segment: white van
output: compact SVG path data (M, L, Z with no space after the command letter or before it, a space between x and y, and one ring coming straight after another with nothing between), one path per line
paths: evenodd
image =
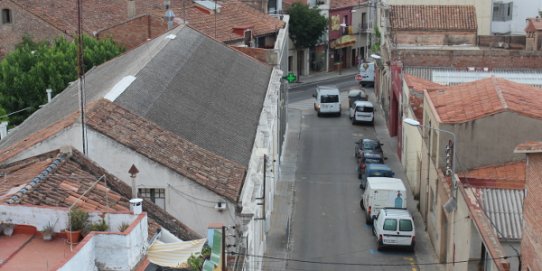
M401 179L384 177L367 177L366 188L362 196L360 204L361 208L366 210L366 223L371 224L376 216L382 208L406 208L407 195L406 188Z
M355 123L361 122L370 123L368 124L374 125L374 107L372 103L368 101L355 101L353 107L350 108L350 119L352 120L352 124L357 124Z
M316 110L319 117L323 114L335 114L339 116L341 115L341 102L340 93L338 88L334 86L317 86L316 91L313 95L314 99L315 97L314 104L314 109Z
M385 246L397 246L408 247L410 251L414 251L415 245L415 229L414 222L411 216L407 209L387 208L382 208L374 223L373 232L377 238L377 248L380 252Z
M360 72L358 76L356 76L356 79L360 81L360 85L363 86L367 85L374 86L375 72L375 63L373 62L367 62L365 63L361 63L359 69Z

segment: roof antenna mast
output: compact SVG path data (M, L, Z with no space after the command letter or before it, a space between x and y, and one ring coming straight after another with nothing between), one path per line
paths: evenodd
M83 48L83 43L82 20L82 0L77 0L77 69L79 80L79 88L80 110L81 117L82 137L82 150L84 155L88 154L87 153L87 143L85 121L85 106L86 100L84 89L84 77L85 73L84 69Z

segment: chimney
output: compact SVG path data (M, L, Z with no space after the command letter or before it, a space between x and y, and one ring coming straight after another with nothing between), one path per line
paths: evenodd
M135 0L128 0L127 6L128 12L128 18L130 19L135 17L136 15L136 5Z
M52 89L48 88L46 89L47 97L47 103L50 103L52 99Z
M8 124L8 122L6 121L2 121L0 124L0 140L6 137L7 136L8 128L7 130Z

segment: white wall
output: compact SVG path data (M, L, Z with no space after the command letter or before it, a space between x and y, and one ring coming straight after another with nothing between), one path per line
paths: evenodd
M533 18L540 15L539 13L542 9L542 0L513 0L505 1L499 0L499 2L513 2L512 15L512 20L503 22L497 21L491 23L491 33L508 33L516 35L525 35L526 19L529 18ZM498 1L493 0L494 3Z
M136 179L136 187L141 188L164 188L166 192L166 211L184 223L193 230L204 236L207 231L208 223L219 223L230 224L234 223L235 208L234 204L204 187L166 167L122 145L108 137L88 128L87 136L88 140L88 157L109 172L130 186L132 181L128 172L133 163L139 170ZM70 144L81 152L80 136L81 126L76 124L67 128L54 137L49 138L43 142L28 149L21 154L11 159L13 161L39 154ZM221 212L217 211L214 207L218 201L227 202L227 209Z
M422 149L422 137L420 128L405 124L402 124L402 130L402 157L401 161L403 165L410 188L416 198L420 193L420 181L421 183L420 175L421 165L420 163L422 155L421 153ZM403 118L417 119L416 118L409 103L410 91L404 80L403 83L403 92L401 104L403 111Z
M243 222L243 236L248 245L247 250L247 254L262 255L265 251L265 237L266 233L269 229L269 225L273 204L279 159L278 154L278 106L280 87L280 79L283 75L282 71L274 68L272 73L258 127L254 145L245 180L245 184L241 193L241 199L240 203L242 206L241 217L247 218ZM262 261L253 257L246 257L245 270L261 270L262 266ZM264 195L263 181L264 173L266 177L265 198L265 211L262 205L257 205L264 200L257 199ZM263 172L264 164L264 155L268 156L267 168L267 172Z

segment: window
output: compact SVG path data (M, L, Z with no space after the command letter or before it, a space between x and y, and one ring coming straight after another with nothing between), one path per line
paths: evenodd
M336 95L322 95L321 98L321 103L335 103L339 102L339 97Z
M368 107L358 106L356 109L357 112L373 112L374 110L374 108L372 107Z
M147 199L151 201L163 209L165 209L165 189L149 188L140 188L139 191L139 196L145 199Z
M401 219L399 222L399 231L411 231L413 230L412 221L410 220L405 219Z
M493 15L492 20L495 21L508 21L512 20L513 4L513 2L507 3L499 2L495 2L493 6Z
M365 31L369 30L368 29L367 15L364 11L362 14L361 29Z
M383 227L383 230L390 231L396 231L397 227L397 220L395 219L385 219Z
M12 23L11 12L11 10L9 9L2 9L2 24L8 24Z

